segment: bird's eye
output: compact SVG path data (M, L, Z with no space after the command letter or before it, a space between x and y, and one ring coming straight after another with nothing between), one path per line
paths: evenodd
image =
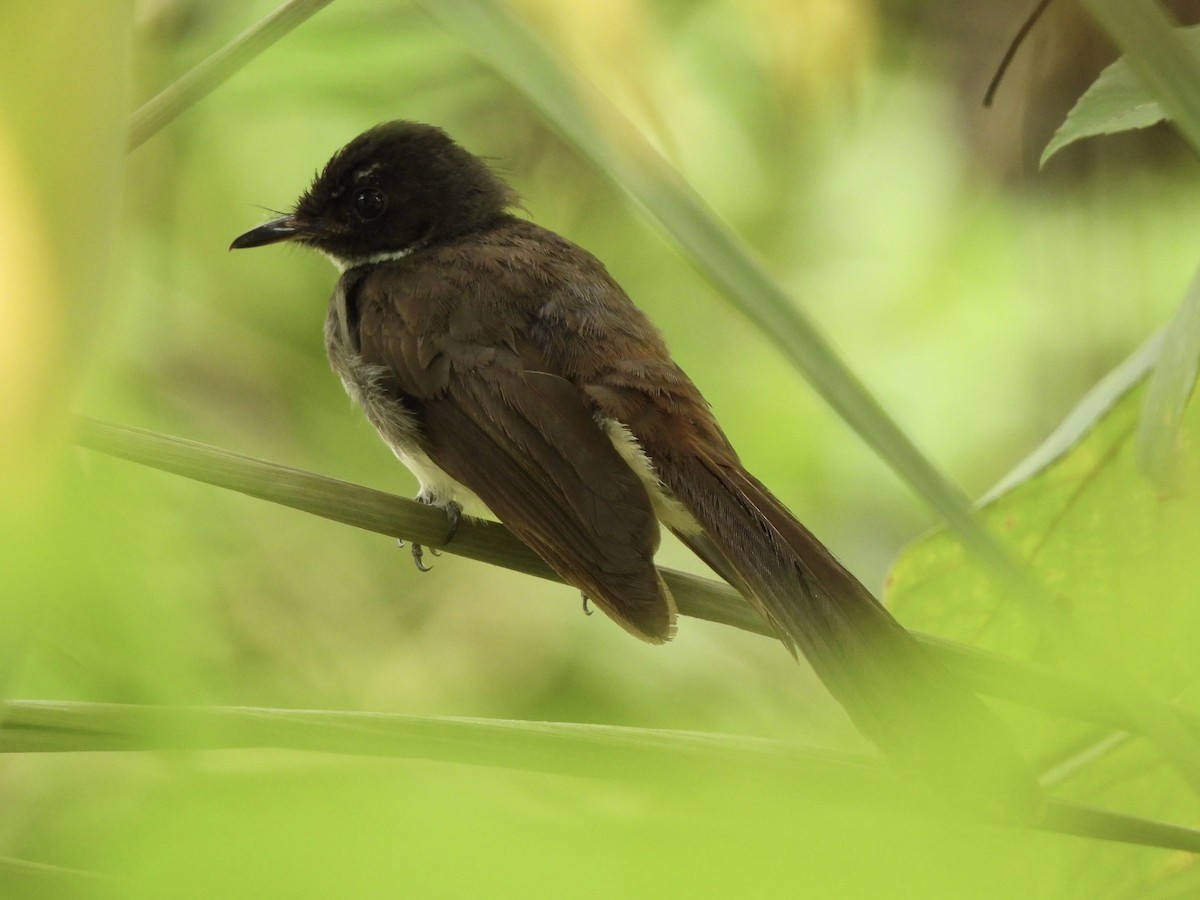
M367 221L377 218L384 210L386 206L386 200L382 192L374 188L363 188L354 195L353 202L354 211L361 220Z

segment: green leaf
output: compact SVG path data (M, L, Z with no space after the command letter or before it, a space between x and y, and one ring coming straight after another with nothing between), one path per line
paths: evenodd
M1161 105L1130 67L1126 60L1122 58L1108 66L1078 100L1043 151L1039 162L1042 167L1061 149L1084 138L1145 128L1164 120L1167 116ZM1200 36L1193 34L1189 36L1189 43L1196 43Z
M1159 5L1147 0L1084 0L1084 4L1126 55L1108 67L1079 100L1042 154L1042 166L1057 151L1081 138L1147 127L1167 118L1200 153L1200 49L1200 27L1176 28Z
M1200 417L1192 409L1178 432L1181 494L1167 497L1142 475L1134 440L1146 387L1138 380L1155 342L1150 343L1082 403L1079 409L1102 413L1081 436L1079 410L1071 415L1057 436L1017 469L1021 476L1004 479L1003 490L991 492L980 514L1007 537L1012 547L1051 586L1061 589L1063 606L1082 631L1121 653L1129 667L1147 680L1172 690L1195 677L1195 648L1200 642L1200 610L1195 601L1200 569L1194 543L1200 531L1200 506L1185 494L1200 483ZM1050 661L1041 634L948 532L938 530L909 547L895 565L890 580L890 602L908 624L1009 655L1037 661Z
M1082 4L1100 24L1125 55L1129 64L1163 106L1175 127L1196 152L1200 153L1200 65L1194 43L1189 45L1177 23L1164 8L1160 0L1081 0Z
M1047 584L1061 591L1059 602L1083 636L1117 654L1123 671L1163 696L1181 697L1184 705L1194 705L1198 671L1195 650L1200 640L1200 607L1196 602L1200 573L1195 537L1200 534L1200 506L1192 495L1200 483L1200 416L1192 408L1177 433L1177 492L1166 495L1144 476L1135 438L1146 393L1145 366L1162 340L1154 339L1100 385L1052 437L993 492L980 511L985 520L1008 535L1010 543ZM904 621L917 628L933 629L958 641L1051 667L1059 663L1055 648L948 532L938 531L910 546L896 563L890 581L890 603ZM1054 719L1022 716L1021 734L1033 744L1046 776L1091 799L1102 797L1112 804L1143 803L1184 813L1177 782L1154 753L1138 741L1114 740L1112 732ZM1090 676L1113 690L1112 673L1093 671ZM1080 427L1091 416L1091 428Z

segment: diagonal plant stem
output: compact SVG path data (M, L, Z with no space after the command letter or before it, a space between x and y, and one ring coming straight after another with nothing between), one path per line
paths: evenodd
M139 751L165 749L213 749L282 748L335 754L425 759L580 777L658 784L665 778L700 779L700 783L720 783L724 789L770 780L801 800L942 817L948 814L970 819L1092 838L1200 853L1200 830L1051 799L1043 814L999 819L970 810L930 803L875 758L770 740L704 733L598 725L332 711L231 707L160 707L62 701L9 701L0 714L0 752Z
M355 527L432 546L444 544L447 520L439 510L380 491L266 462L186 440L84 418L77 420L76 439L81 445L106 454L235 491ZM917 634L919 640L972 689L1049 711L1137 732L1140 724L1100 690L1062 676L1049 669L929 635ZM683 614L769 636L773 633L741 597L727 585L679 571L661 569ZM499 523L465 519L446 551L548 580L562 581L543 561ZM1173 707L1163 713L1183 717L1193 733L1200 735L1200 717Z
M1143 472L1163 491L1176 491L1180 489L1179 479L1180 457L1179 431L1196 384L1197 373L1200 368L1200 270L1197 270L1174 316L1162 334L1162 345L1149 380L1138 426L1136 441L1137 456Z
M135 149L222 83L229 77L289 32L333 0L289 0L272 13L236 37L223 47L190 70L134 112L128 125L127 150Z

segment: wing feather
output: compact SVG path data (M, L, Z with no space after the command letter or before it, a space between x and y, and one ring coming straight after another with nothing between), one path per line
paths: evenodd
M375 317L370 303L364 305L360 339L362 359L391 373L383 388L394 391L420 424L419 444L431 460L452 478L471 489L490 510L567 581L578 588L627 631L649 642L662 643L674 635L676 614L674 601L652 562L661 534L647 490L598 424L586 396L568 380L538 369L539 355L530 347L521 353L505 328L492 329L496 342L467 341L445 334L404 327L404 317Z

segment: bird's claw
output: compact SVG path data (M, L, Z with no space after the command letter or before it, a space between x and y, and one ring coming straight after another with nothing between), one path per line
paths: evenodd
M584 614L587 616L593 615L594 611L589 605L589 598L586 593L581 592L580 595L582 599L582 606Z
M411 547L412 558L417 569L421 572L427 572L431 570L431 567L426 565L423 560L424 554L424 550L423 546L417 543L413 543ZM433 551L436 556L436 551Z
M448 521L448 532L442 546L449 543L455 538L462 521L462 508L460 504L452 501L442 508L446 514ZM425 564L424 559L425 548L420 544L414 542L411 546L411 551L415 566L421 572L427 572L431 570L431 566ZM439 549L432 547L428 550L434 557L442 555ZM398 547L404 547L404 540L397 540ZM427 503L429 502L418 498L420 502Z

